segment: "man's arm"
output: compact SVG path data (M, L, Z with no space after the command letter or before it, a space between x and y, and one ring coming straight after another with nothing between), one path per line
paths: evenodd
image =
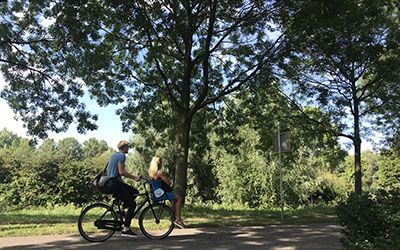
M140 178L133 175L125 171L125 164L121 162L118 162L118 171L120 175L125 177L130 178L136 181L139 181L140 179Z

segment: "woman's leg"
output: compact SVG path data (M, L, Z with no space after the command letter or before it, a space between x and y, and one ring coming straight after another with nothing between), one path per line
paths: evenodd
M182 198L181 196L176 194L173 205L173 209L176 219L176 221L181 222L182 222L181 214L182 206Z

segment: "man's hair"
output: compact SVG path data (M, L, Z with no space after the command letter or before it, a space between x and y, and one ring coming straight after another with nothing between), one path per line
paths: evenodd
M124 146L129 146L129 143L127 141L123 140L121 140L118 144L117 146L120 151Z

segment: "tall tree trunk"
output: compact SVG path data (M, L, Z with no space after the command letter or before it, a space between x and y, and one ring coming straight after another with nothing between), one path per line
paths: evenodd
M360 120L359 105L359 101L354 91L353 103L354 108L353 113L354 111L354 138L353 142L354 146L354 156L355 176L354 174L355 180L355 193L360 194L362 193L362 179L361 158L361 148L360 127Z
M361 159L361 139L358 130L358 132L355 133L354 142L354 153L355 173L355 193L360 194L362 193L362 178ZM355 131L357 131L359 126L360 125L355 125Z
M187 177L188 157L190 141L190 131L192 118L185 114L181 114L180 121L179 135L177 149L177 156L175 176L175 191L184 198L182 199L185 200L185 197L187 185Z

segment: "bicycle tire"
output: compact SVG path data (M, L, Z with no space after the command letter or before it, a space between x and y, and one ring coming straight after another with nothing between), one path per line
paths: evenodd
M78 222L78 229L81 236L86 240L90 242L102 242L108 239L114 234L117 229L115 225L118 223L117 215L116 214L112 207L106 204L102 203L96 203L90 205L83 209L79 217ZM93 219L89 217L98 216L96 214L96 213L88 215L88 212L96 212L103 215L99 218L102 219L106 215L109 220L102 220L96 219L93 223L89 220L88 227L95 230L95 228L99 229L100 226L105 228L100 228L104 233L106 235L99 237L94 237L90 236L88 229L84 228L83 224L85 219ZM103 226L96 225L97 222L104 222ZM109 227L105 225L106 223L110 224L114 226L109 226ZM100 211L93 211L97 209Z
M141 231L147 238L152 239L162 239L167 237L171 233L174 228L174 219L175 217L170 207L164 204L158 203L156 204L152 204L143 209L140 215L139 220L139 226ZM162 219L162 222L157 222L157 219ZM165 230L160 229L161 226L162 228L165 224ZM158 230L159 234L155 234ZM152 229L155 227L157 229Z

